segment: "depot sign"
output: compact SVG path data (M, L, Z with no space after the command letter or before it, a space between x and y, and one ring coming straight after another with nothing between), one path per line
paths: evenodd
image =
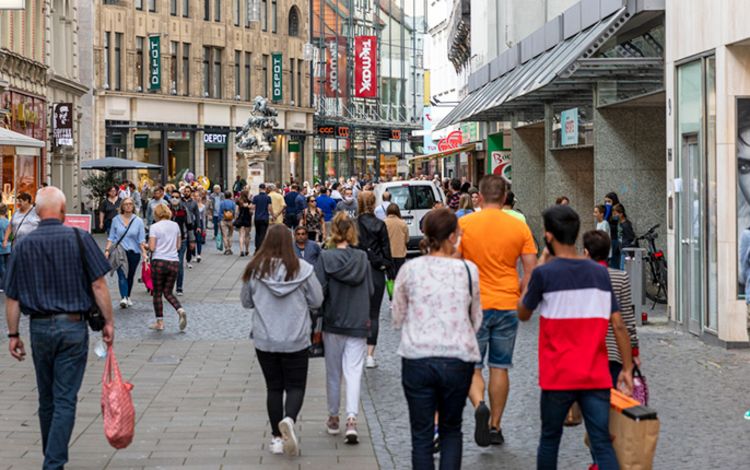
M377 40L376 36L357 36L355 39L355 67L354 71L355 87L355 96L361 98L377 98Z
M282 61L283 61L281 53L272 53L272 101L277 102L282 101L282 92L283 88L282 79Z

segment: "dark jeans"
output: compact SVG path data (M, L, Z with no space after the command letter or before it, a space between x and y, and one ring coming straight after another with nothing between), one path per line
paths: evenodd
M443 358L407 359L403 358L402 363L402 383L408 404L412 443L412 468L416 470L434 469L433 451L434 417L438 411L438 429L440 437L440 470L461 469L462 451L462 415L474 371L474 365L454 358Z
M591 451L600 470L615 470L620 469L610 440L609 427L610 390L541 391L541 403L542 431L537 456L537 470L552 470L557 469L557 465L559 446L563 430L563 424L570 406L576 401L580 406L586 428L591 444Z
M367 345L377 345L377 341L379 332L379 321L380 309L385 289L385 271L377 270L371 267L371 271L374 287L374 292L370 299L370 319L371 323L370 330L370 334L367 339Z
M403 265L405 264L406 258L398 258L394 257L393 259L394 267L394 280Z
M141 255L139 252L130 251L126 250L126 254L128 263L128 271L126 275L121 266L117 271L119 291L121 297L130 297L134 281L135 275L139 266Z
M0 255L0 290L4 290L4 282L6 269L10 255L8 254L4 254Z
M612 383L613 383L612 387L616 389L617 387L617 380L620 373L623 367L621 363L614 361L609 361L609 367L610 373L612 377Z
M188 248L188 243L186 239L182 241L182 242L178 251L179 262L179 266L178 271L176 282L176 287L178 291L183 291L184 269L186 253Z
M286 226L293 230L298 224L298 218L297 214L291 214L287 213L284 217L284 222Z
M307 349L291 353L278 353L266 352L256 349L256 354L266 382L267 392L267 408L273 436L280 437L281 435L278 425L281 420L288 416L296 422L304 400L309 360L309 354ZM284 402L284 392L286 392L286 402Z
M255 227L256 231L255 238L255 251L257 252L261 245L265 237L269 224L269 220L261 220L255 219Z
M88 351L88 327L86 322L79 319L73 320L67 315L57 315L43 319L31 319L30 325L31 348L36 375L39 403L38 412L42 437L44 457L43 470L62 469L68 460L68 447L75 422L77 398L85 370Z
M214 234L214 239L221 233L220 224L221 217L218 215L214 215L212 218Z

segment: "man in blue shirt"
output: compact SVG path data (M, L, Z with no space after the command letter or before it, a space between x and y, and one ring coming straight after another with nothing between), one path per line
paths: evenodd
M322 187L320 192L320 196L316 199L317 207L322 211L324 216L324 220L330 229L330 223L336 210L337 202L328 195L329 191L326 187ZM329 233L331 231L326 231Z
M221 227L222 241L224 248L224 255L229 255L233 254L231 247L234 230L234 221L236 217L237 207L232 197L231 192L227 191L224 198L219 205L219 211L221 215Z
M39 417L44 458L43 468L63 468L68 460L68 448L75 421L77 398L85 370L89 344L88 324L83 317L96 303L106 321L101 336L106 344L113 345L114 327L110 294L104 277L111 267L90 234L62 225L65 215L65 196L58 188L50 186L41 189L36 196L36 209L41 220L36 230L27 235L15 245L9 262L5 284L6 296L6 311L10 353L16 360L23 360L26 354L24 344L19 335L20 313L30 316L30 336L39 397Z
M259 186L259 194L253 198L252 203L254 213L256 234L255 235L255 250L258 251L265 237L269 224L269 207L271 204L271 199L267 192L266 185L262 183Z
M315 267L315 265L321 252L320 246L315 242L308 238L307 230L303 227L297 227L294 234L295 242L294 246L297 257L306 261Z
M305 198L299 192L299 185L295 183L291 185L291 190L284 197L287 208L285 214L285 225L292 229L298 225L300 215L305 207Z

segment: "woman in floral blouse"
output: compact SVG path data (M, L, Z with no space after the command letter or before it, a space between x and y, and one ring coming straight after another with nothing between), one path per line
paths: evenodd
M396 279L392 309L392 319L394 327L403 329L398 353L402 358L402 383L408 403L412 438L412 467L417 470L434 468L433 455L433 427L435 412L439 414L438 425L440 440L440 468L461 468L462 440L461 426L462 415L472 378L475 363L480 357L476 334L483 320L479 294L479 272L473 262L453 258L459 234L457 219L450 209L431 210L424 219L423 231L425 236L420 245L425 256L407 262L401 269Z

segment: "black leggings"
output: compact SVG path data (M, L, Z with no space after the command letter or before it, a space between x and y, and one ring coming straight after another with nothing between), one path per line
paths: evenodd
M371 273L374 286L374 292L370 299L370 310L369 315L371 323L370 334L367 339L367 345L375 346L377 342L379 330L379 321L380 309L385 289L385 275L384 271L378 270L371 268Z
M286 417L292 418L295 422L302 406L305 393L309 359L309 353L307 349L291 353L280 353L266 352L256 349L256 354L266 382L267 392L267 408L273 436L280 438L281 434L278 425L280 421ZM286 392L286 401L284 404L284 392Z

